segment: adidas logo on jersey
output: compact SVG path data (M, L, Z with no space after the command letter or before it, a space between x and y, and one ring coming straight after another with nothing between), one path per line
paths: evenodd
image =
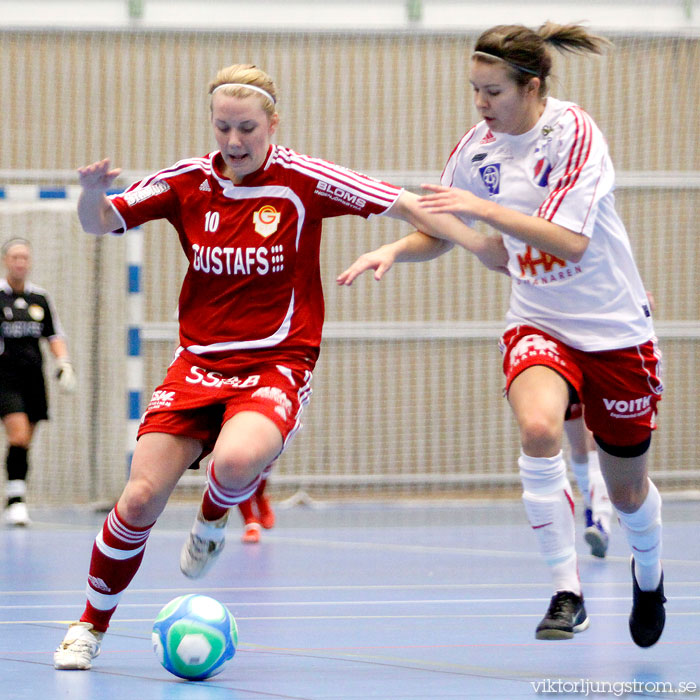
M208 180L205 179L200 185L199 188L200 191L211 192L211 188L209 184Z

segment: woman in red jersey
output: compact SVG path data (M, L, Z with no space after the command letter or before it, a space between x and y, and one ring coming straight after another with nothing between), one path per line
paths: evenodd
M124 193L108 197L106 193L119 173L106 159L79 169L82 190L77 209L83 228L91 234L119 233L153 219L166 218L176 230L189 264L178 301L179 347L162 384L154 391L141 424L127 485L95 541L89 570L87 604L79 622L72 624L53 658L57 669L89 669L121 596L139 567L150 530L184 471L205 453L212 452L202 504L180 557L181 571L191 578L202 576L221 552L229 509L251 497L300 424L301 411L310 398L312 373L319 351L324 310L319 264L319 249L323 218L351 214L367 217L384 214L407 221L428 234L461 235L487 264L494 255L489 238L470 230L453 215L430 214L421 209L416 196L390 184L271 143L279 121L276 88L269 75L251 65L236 65L221 70L209 87L211 122L218 149L206 156L183 160L130 186Z
M562 449L565 417L573 403L584 405L584 418L597 443L601 469L618 518L632 551L633 604L629 622L631 636L638 646L651 646L660 638L665 622L663 579L661 564L661 497L648 476L647 455L662 389L660 360L648 300L632 254L629 239L614 206L614 171L603 135L588 114L577 105L546 96L552 62L549 47L581 53L599 53L606 41L587 32L582 26L547 23L535 31L519 25L495 26L479 36L471 60L470 80L481 121L467 132L450 156L440 185L428 185L421 204L431 213L454 213L467 223L480 219L498 231L507 251L507 269L512 281L506 331L501 341L508 399L519 425L522 451L518 461L526 512L552 577L554 593L548 611L535 630L537 639L568 639L588 627L575 551L573 505ZM344 285L369 268L380 278L396 260L427 259L426 244L417 233L361 257L338 278ZM434 258L445 250L437 241Z

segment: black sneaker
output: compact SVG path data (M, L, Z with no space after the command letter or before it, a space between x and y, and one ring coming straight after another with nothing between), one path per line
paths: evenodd
M584 606L583 597L577 595L570 591L558 591L552 598L547 612L536 628L536 639L547 640L572 639L575 633L581 632L588 628L589 620Z
M655 644L662 634L665 623L665 611L664 606L666 599L664 595L663 576L662 572L659 585L655 591L642 591L636 581L634 559L632 559L631 566L633 581L633 602L632 609L629 619L629 628L632 639L638 646L646 648Z

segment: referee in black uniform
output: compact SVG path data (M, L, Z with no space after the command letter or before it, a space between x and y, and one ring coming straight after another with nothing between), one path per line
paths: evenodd
M7 276L0 279L0 415L6 431L8 446L6 461L7 475L7 507L4 514L5 523L12 526L27 526L30 522L25 500L28 465L27 455L37 422L48 418L47 401L39 339L46 338L56 361L58 383L61 389L70 392L75 389L76 379L69 358L62 328L54 307L45 290L26 280L31 266L31 244L23 238L14 238L3 244L1 252Z

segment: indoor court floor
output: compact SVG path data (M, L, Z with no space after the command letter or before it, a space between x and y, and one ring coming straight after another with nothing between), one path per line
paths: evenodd
M242 545L237 516L230 519L227 547L212 571L201 581L187 580L178 569L179 551L197 506L170 505L151 534L143 565L123 598L91 672L53 670L52 651L62 639L66 624L81 615L89 554L105 515L82 510L33 510L34 525L26 529L0 529L0 699L5 700L75 698L81 700L336 700L510 699L540 697L699 697L700 675L700 502L667 498L664 505L664 557L668 619L662 641L648 650L634 646L627 627L631 595L628 549L616 525L607 559L592 558L578 532L579 565L591 628L569 641L535 641L534 628L546 610L551 592L520 502L445 503L440 506L342 505L277 509L278 524L256 545ZM240 643L235 657L217 677L204 682L184 682L162 669L151 648L151 625L161 606L187 591L215 596L230 609L238 622Z

